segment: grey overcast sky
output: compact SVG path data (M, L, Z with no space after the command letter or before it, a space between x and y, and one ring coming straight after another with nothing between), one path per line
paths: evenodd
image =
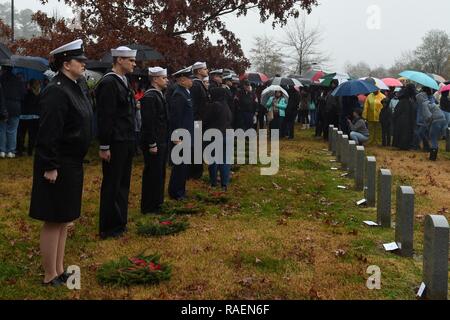
M432 29L440 29L450 31L450 0L428 0L424 1L414 0L319 0L320 4L307 19L308 25L313 26L319 25L323 32L322 50L330 54L332 59L330 64L333 68L343 71L346 62L356 63L360 61L366 61L373 67L381 65L388 67L405 51L414 49L421 41L426 32ZM233 16L227 16L225 20L230 30L236 33L241 40L243 49L247 56L253 44L255 36L266 34L275 38L280 38L284 36L282 28L272 29L271 23L261 24L257 12L252 12L246 17L237 18ZM71 9L56 0L49 0L49 4L42 6L38 0L15 0L18 9L29 8L33 10L41 10L52 13L56 8L61 15L70 16L72 13ZM7 0L0 0L0 2L7 2Z

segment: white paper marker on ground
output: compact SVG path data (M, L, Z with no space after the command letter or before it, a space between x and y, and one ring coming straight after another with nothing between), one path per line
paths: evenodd
M394 251L399 249L399 248L396 242L392 242L392 243L385 244L383 245L386 251Z
M422 297L426 288L426 287L425 283L422 282L418 291L417 296L418 297Z
M347 188L348 187L344 186L339 185L338 188L339 189L346 190Z
M340 176L342 177L346 177L350 174L349 173L345 173Z
M363 205L367 203L367 200L365 199L363 199L361 200L356 203L358 205L356 206L360 206Z
M365 224L369 226L379 226L376 222L370 221L364 221Z
M340 170L338 168L332 167L331 170L335 171Z

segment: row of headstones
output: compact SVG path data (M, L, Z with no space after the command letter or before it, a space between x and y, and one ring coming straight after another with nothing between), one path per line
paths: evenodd
M391 228L392 174L390 170L384 169L379 169L377 178L377 166L375 157L367 156L363 146L357 146L355 141L351 141L347 135L330 124L329 131L329 150L335 156L337 161L341 163L342 169L348 172L348 177L354 179L356 191L364 191L365 199L362 201L370 207L377 207L377 224L384 228ZM443 216L435 215L429 215L425 218L423 265L423 283L426 289L424 295L427 299L447 300L448 290L449 229L448 220ZM397 252L404 257L413 257L414 212L414 202L415 196L413 188L409 186L399 186L397 190L395 234L395 243L398 248ZM447 139L447 146L450 150L450 128Z

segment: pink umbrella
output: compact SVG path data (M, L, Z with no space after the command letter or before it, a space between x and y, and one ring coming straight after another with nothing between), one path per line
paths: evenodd
M367 96L365 95L358 95L358 99L360 103L364 104L367 98Z
M442 93L443 92L450 91L450 84L448 85L447 85L441 88L440 92Z
M392 78L386 78L381 80L389 87L403 87L402 81L401 83L398 79Z

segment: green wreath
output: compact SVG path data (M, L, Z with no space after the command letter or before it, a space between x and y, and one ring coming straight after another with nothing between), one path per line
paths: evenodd
M132 258L123 257L118 260L109 262L102 265L97 272L97 279L101 285L125 286L140 285L152 285L159 284L160 282L169 280L171 276L171 267L167 264L160 264L160 255L152 255L148 256L140 255L139 256Z
M144 221L138 222L137 227L137 231L139 235L149 237L154 237L165 236L179 233L184 231L188 228L189 224L186 219L176 219L174 216L166 218L153 219L150 221Z

